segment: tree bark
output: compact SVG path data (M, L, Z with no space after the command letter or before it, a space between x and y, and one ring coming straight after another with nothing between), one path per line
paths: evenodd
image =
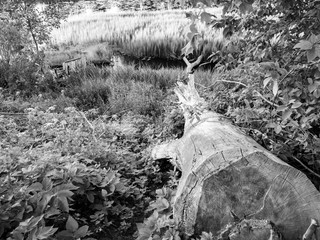
M183 172L179 183L174 203L174 217L180 228L188 237L203 231L210 232L217 236L225 227L238 221L242 223L246 221L253 221L257 220L266 221L276 227L285 239L302 239L310 224L311 219L320 220L320 194L305 174L290 166L266 150L242 132L221 115L207 110L205 101L201 98L195 89L193 75L189 74L189 83L179 83L175 91L179 98L186 122L184 136L180 139L155 147L152 153L154 159L170 158L175 165ZM259 240L280 239L271 237L272 233L270 225L265 224L268 234L260 235L255 231L249 231L248 235L234 237L229 239L255 239ZM312 233L320 239L320 234L314 229ZM188 65L190 73L193 68Z
M28 27L34 43L36 48L37 53L39 53L39 47L38 42L35 35L33 31L33 28L31 22L29 18L27 18Z

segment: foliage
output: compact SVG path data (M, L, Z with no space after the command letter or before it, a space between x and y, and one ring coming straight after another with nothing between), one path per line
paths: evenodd
M169 239L180 240L179 233L175 229L176 224L173 218L172 209L172 203L175 192L169 188L163 188L156 191L157 195L157 199L150 204L148 211L153 211L150 217L145 220L143 224L138 224L138 228L139 236L136 240L160 239ZM163 235L163 238L159 237Z
M302 167L307 174L319 171L320 164L316 160L318 155L320 138L319 133L319 89L320 65L318 59L319 55L319 24L317 12L320 7L319 1L259 1L259 4L253 1L209 1L193 4L200 7L200 12L190 13L189 17L192 21L188 36L189 42L184 49L184 54L190 57L203 53L205 42L195 24L198 20L222 29L227 40L225 51L215 51L209 57L209 61L216 61L216 72L215 78L224 89L223 94L218 94L212 105L214 109L221 111L233 120L267 148L292 165ZM214 4L220 4L224 6L223 14L219 20L206 11L205 4ZM220 85L215 84L211 89ZM318 185L318 180L314 183Z
M35 46L37 52L40 50L39 45L48 41L49 39L50 32L54 27L58 27L62 19L66 17L67 11L61 7L64 5L58 1L43 5L39 5L39 1L34 0L16 1L8 0L4 0L0 5L1 12L5 12L8 13L7 21L14 25L18 30L22 32L27 31Z
M101 235L107 236L111 239L122 239L123 234L127 234L134 231L135 227L134 223L142 219L144 214L143 210L153 195L153 191L157 186L161 187L162 181L166 181L158 172L156 163L150 162L147 156L148 147L155 133L148 118L130 114L120 120L115 117L108 121L104 115L98 117L97 112L92 110L84 114L72 108L68 108L63 112L57 114L51 106L47 111L31 108L27 110L27 121L22 125L10 118L1 117L0 131L2 136L0 140L1 162L1 185L0 230L1 238L14 239L45 239L49 237L56 239L78 239L86 236L97 237Z
M43 58L42 54L30 55L27 53L21 53L13 59L10 59L10 63L0 60L0 87L7 88L14 93L28 96L39 91L39 86L44 78L45 77L41 71L39 67L43 62Z
M11 23L7 23L4 21L0 21L0 28L2 29L0 37L0 57L1 61L2 61L9 64L10 62L16 58L23 47L23 44L27 41L26 37L21 34L15 26Z
M29 95L37 91L39 84L45 79L44 70L44 56L42 51L40 51L40 45L46 43L49 39L49 34L53 27L59 26L61 20L65 16L66 12L61 10L60 3L56 2L45 5L40 9L37 1L32 0L20 1L5 0L0 2L0 10L3 16L0 19L0 25L1 29L0 36L0 87L7 88L12 91L23 91Z

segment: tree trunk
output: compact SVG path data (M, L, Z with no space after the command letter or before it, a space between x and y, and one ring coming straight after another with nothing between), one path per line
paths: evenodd
M32 24L29 18L27 18L28 27L34 43L36 48L37 53L39 53L39 47L38 42L35 35L33 31L34 30L32 26Z
M203 231L210 232L216 235L231 224L234 228L228 234L237 229L243 232L224 239L255 239L259 240L278 239L271 236L274 230L270 225L275 226L286 240L302 239L310 224L310 219L315 219L312 232L304 239L312 239L311 235L315 234L320 240L320 234L315 231L317 226L316 221L320 219L320 194L305 174L290 166L266 150L242 132L221 115L207 110L205 101L200 98L194 86L193 74L190 74L188 84L179 83L175 91L180 100L186 122L184 134L182 138L166 144L155 147L152 154L155 159L169 158L182 172L174 204L174 216L181 230L188 236L199 234ZM257 220L266 221L271 224L262 224L269 234L263 234L251 227L249 232L245 233L236 223L248 226L251 224L243 222ZM194 67L189 65L189 74Z

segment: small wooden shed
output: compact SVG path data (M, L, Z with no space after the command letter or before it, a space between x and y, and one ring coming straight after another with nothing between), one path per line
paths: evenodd
M84 53L79 57L68 60L64 62L63 63L63 70L64 70L66 74L70 74L72 71L76 71L78 69L85 68L87 64L86 57Z

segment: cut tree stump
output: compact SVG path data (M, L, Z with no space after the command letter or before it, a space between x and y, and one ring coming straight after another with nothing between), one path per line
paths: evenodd
M272 223L286 240L302 239L310 224L310 219L320 220L320 194L305 174L290 166L266 150L234 126L222 115L206 110L206 103L198 94L194 86L194 76L190 73L188 85L180 82L175 90L179 98L183 110L186 123L183 137L170 143L156 146L152 153L154 159L170 158L173 164L182 171L182 175L178 187L174 203L174 218L179 225L179 229L187 236L198 235L203 231L210 232L217 236L229 224L234 223L236 217L243 221L255 219ZM256 237L253 232L244 238L239 237L230 239L249 239L266 240L279 238L272 238L267 234ZM320 239L319 231L317 232L315 227L312 233ZM189 68L188 72L192 73L192 65L186 61ZM270 230L270 226L266 224L266 229Z

